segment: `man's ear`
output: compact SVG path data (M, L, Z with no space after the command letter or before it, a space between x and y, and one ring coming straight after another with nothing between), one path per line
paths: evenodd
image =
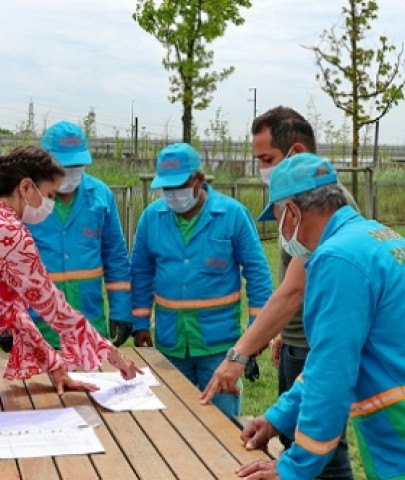
M285 204L288 209L290 210L293 220L293 222L295 226L300 222L301 216L300 210L296 204L292 201L291 200L287 200Z
M290 156L297 154L304 153L308 151L308 150L305 146L305 145L299 142L297 142L293 144L291 151Z
M203 172L199 171L197 173L197 177L200 182L203 183L205 179L205 176Z

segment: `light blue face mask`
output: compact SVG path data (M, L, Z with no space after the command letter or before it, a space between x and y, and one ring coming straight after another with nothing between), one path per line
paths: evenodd
M301 225L301 213L300 215L300 219L294 231L292 238L288 241L284 236L282 232L283 227L286 214L288 208L285 208L282 215L278 229L281 239L281 243L282 247L290 256L300 258L308 259L312 254L312 252L299 242L297 238L300 225Z
M189 211L198 203L199 193L195 198L194 193L194 186L192 187L181 188L171 189L163 189L163 196L166 202L170 209L177 213L184 213Z

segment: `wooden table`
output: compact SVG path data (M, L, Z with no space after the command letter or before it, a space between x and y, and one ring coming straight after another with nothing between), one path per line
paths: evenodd
M1 377L8 357L4 354L0 355L0 409L6 411L69 407L81 405L93 405L104 423L95 429L106 451L102 454L78 455L12 460L0 460L0 480L22 479L27 480L133 480L165 480L180 479L185 480L236 479L235 470L239 465L266 456L261 451L247 452L240 442L240 430L213 405L200 406L198 390L154 348L124 349L125 354L140 367L149 366L162 385L152 388L167 408L161 411L123 412L112 412L96 405L87 394L82 392L68 392L60 399L57 394L48 375L38 375L27 381L6 381ZM114 370L106 363L101 370L106 371Z

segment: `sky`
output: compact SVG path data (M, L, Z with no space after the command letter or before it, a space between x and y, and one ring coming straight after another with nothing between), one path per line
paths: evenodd
M96 131L99 136L114 136L117 131L122 139L129 135L132 114L138 118L139 131L155 137L181 139L181 105L168 102L169 74L160 63L166 52L156 39L144 32L131 18L136 6L135 0L14 0L3 3L0 12L0 127L14 131L28 119L29 102L33 102L35 127L40 133L44 127L61 120L80 122L92 108L96 115ZM256 91L256 110L259 114L276 105L289 106L310 117L308 104L312 104L321 122L332 121L338 129L343 125L343 114L320 88L315 78L318 72L313 52L302 47L318 45L321 32L339 21L345 0L252 0L253 8L240 10L246 22L241 26L229 26L224 36L213 43L215 71L233 65L236 71L219 85L208 110L194 112L198 132L201 138L220 108L221 120L227 123L233 140L243 140L248 132L255 110L254 95ZM373 24L373 35L366 44L375 48L379 35L386 35L390 43L400 48L405 39L403 24L405 16L405 2L394 0L380 0L378 18ZM405 101L401 101L380 123L380 143L405 145Z

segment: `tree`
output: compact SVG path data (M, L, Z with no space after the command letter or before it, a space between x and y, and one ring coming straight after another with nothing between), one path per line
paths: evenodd
M402 80L403 62L402 58L403 44L399 50L394 46L389 45L386 36L380 36L378 47L374 50L362 45L371 29L371 22L377 18L378 6L376 1L360 0L348 0L348 6L342 8L342 20L328 31L324 30L321 36L320 44L316 46L305 47L314 51L317 65L320 70L317 78L323 91L331 97L336 107L343 110L347 116L351 117L352 125L352 167L358 167L358 161L360 137L359 132L362 127L376 123L395 105L404 98L403 88L405 81ZM353 173L353 194L357 199L357 175Z
M227 26L231 23L237 26L243 24L244 20L239 13L239 7L251 8L251 0L164 0L156 2L152 0L137 0L136 12L133 14L133 18L143 30L155 37L166 48L166 55L162 62L164 67L167 71L174 72L169 78L170 82L170 92L169 99L170 103L181 102L183 110L182 116L183 132L183 139L186 143L191 141L192 132L193 110L204 110L209 106L218 83L227 78L234 70L233 65L218 72L211 70L214 59L214 52L207 47L217 38L224 36Z

